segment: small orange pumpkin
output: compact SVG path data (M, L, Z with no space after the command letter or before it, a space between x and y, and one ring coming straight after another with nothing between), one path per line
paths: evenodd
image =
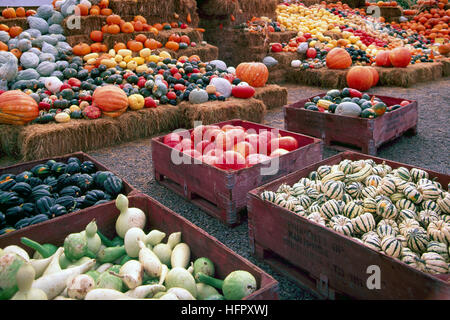
M121 31L124 33L132 33L134 32L134 28L133 25L129 22L125 22L121 27Z
M111 24L113 25L108 25L107 28L107 33L113 34L117 34L120 33L121 29L119 25L115 24Z
M90 33L90 39L95 42L102 42L103 40L103 32L99 30L95 30Z
M8 49L8 45L1 41L0 42L0 51L8 51L9 47Z
M134 52L138 52L143 49L143 44L141 42L134 40L129 40L127 43L127 48Z
M154 50L158 48L159 48L159 41L156 40L152 38L151 38L149 39L148 39L144 42L144 46L147 48L152 49L150 50Z
M263 87L267 81L269 76L269 72L267 67L263 63L257 62L245 62L239 64L236 69L236 77L247 83L253 87Z
M88 44L84 43L80 43L76 45L75 45L72 50L75 55L82 56L86 55L90 53L91 53L91 48Z
M138 15L134 17L133 21L135 22L140 21L142 24L146 24L147 23L147 19L144 17L140 15Z
M10 52L19 59L21 57L22 53L19 49L15 48L10 51Z
M177 42L173 41L168 41L165 45L166 48L174 51L178 51L179 47L179 44Z
M10 7L11 8L5 8L2 12L2 16L6 19L16 18L16 10L15 12L14 8Z
M122 49L127 49L127 47L124 43L120 42L116 42L114 45L114 50L117 52Z
M90 11L90 15L95 16L101 15L100 14L100 10L97 8L91 8Z
M91 51L92 52L104 52L108 51L108 49L106 45L100 42L96 42L90 45Z
M336 47L336 48L331 49L327 54L326 59L326 64L329 69L345 69L351 66L352 62L352 59L350 55L345 49Z
M22 7L18 7L16 10L16 16L19 17L24 17L26 16L26 12L24 8Z
M28 16L26 17L31 16L36 14L36 11L31 9L30 9L26 11L26 16Z
M14 27L10 27L9 32L10 36L13 38L21 34L23 30L20 26L12 26Z
M144 44L147 39L147 36L143 34L138 34L135 38L135 40Z
M89 13L89 7L83 4L78 4L76 7L79 9L74 11L79 11L79 14L82 16L87 16Z
M109 25L115 24L119 25L121 21L121 17L119 15L113 14L111 15L109 15L106 20Z
M112 9L108 8L103 8L100 10L100 14L104 16L108 16L112 15L113 12Z

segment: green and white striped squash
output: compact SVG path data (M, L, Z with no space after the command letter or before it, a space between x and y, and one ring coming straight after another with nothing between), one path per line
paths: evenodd
M370 186L363 188L361 191L361 198L374 198L376 197L378 193L377 188L376 188L372 186Z
M399 193L397 192L389 196L390 200L395 204L396 202L405 198L403 193Z
M333 216L330 220L330 227L335 231L342 234L349 236L351 236L353 232L353 226L352 221L348 218L342 215L335 215L337 216Z
M344 172L344 174L349 174L353 173L352 161L347 159L343 159L339 164L338 167L340 171Z
M408 209L402 209L401 211L400 209L397 219L400 222L402 222L408 219L418 220L419 219L417 214L415 211Z
M439 220L437 221L431 221L428 226L427 229L427 233L430 235L431 239L450 245L450 224L446 222L443 220Z
M343 198L342 196L342 200L338 200L338 201L342 201L345 204L350 202L354 200L353 199L348 193L344 193Z
M308 174L308 178L312 181L317 180L319 179L319 175L318 175L317 171L312 171Z
M308 209L308 210L310 213L315 212L319 212L320 214L320 210L321 206L316 202L313 202L309 208Z
M296 214L301 216L306 217L307 215L307 214L303 206L300 205L296 205L292 211Z
M306 190L305 194L309 197L313 199L317 199L317 197L321 194L314 188L308 187Z
M440 209L441 209L442 213L449 214L450 214L450 194L449 192L445 192L443 197L438 198L436 202Z
M392 178L384 177L380 182L377 188L378 193L381 195L389 196L396 192L396 187L395 182Z
M425 171L421 169L417 168L413 168L410 170L411 176L412 181L416 182L424 178L428 179L429 178L429 174Z
M442 256L446 261L450 261L449 259L450 259L448 248L449 248L447 244L437 241L430 241L427 246L426 251L429 252L433 252L438 254Z
M383 219L378 222L378 226L381 225L388 225L392 227L396 233L396 234L400 232L399 229L399 227L396 221L392 219Z
M440 192L437 186L432 183L427 183L429 184L423 184L418 186L417 189L421 194L423 198L423 200L436 200L439 198Z
M365 167L366 163L364 160L356 160L352 162L352 166L355 173L359 171L364 167Z
M376 188L377 188L380 183L382 180L382 178L380 176L376 175L371 175L366 178L364 183L365 183L366 186L372 186Z
M441 214L442 212L440 208L435 201L431 200L426 200L421 202L420 206L422 210L431 210L437 213L437 214Z
M366 178L372 174L372 167L371 165L364 162L362 162L361 167L357 166L358 167L354 167L354 173L345 176L346 180L351 182L354 181L361 182L365 180Z
M300 203L297 197L290 195L292 196L290 196L285 200L292 203L295 205L300 205Z
M373 167L374 166L376 166L377 165L375 161L372 159L364 159L364 162L368 164Z
M333 199L326 201L321 207L320 209L320 213L326 217L328 219L330 219L334 216L341 214L341 209L339 204L337 200Z
M383 224L385 225L378 225L376 229L376 231L378 235L381 239L387 236L394 236L394 238L397 234L395 230L389 225Z
M398 167L395 171L394 175L400 178L405 181L410 181L411 177L410 170L404 167Z
M396 237L401 243L401 244L403 247L407 247L407 241L406 237L400 234L397 234Z
M321 179L322 183L326 183L328 181L343 181L346 176L343 171L338 170L334 172L330 172L330 173L326 175Z
M319 212L311 212L307 217L308 220L312 221L321 225L326 226L325 220L324 219Z
M327 165L322 165L317 168L317 172L319 176L320 180L321 179L331 172L331 166Z
M377 233L374 231L369 231L361 235L361 238L364 242L367 238L368 237L372 236L379 237Z
M352 218L353 227L354 231L359 234L364 234L375 229L376 225L376 224L375 220L372 214L368 212L367 212L360 215L353 219Z
M399 233L406 237L411 231L415 229L420 228L420 225L418 221L414 219L406 219L399 223Z
M402 245L400 241L394 236L387 236L381 239L381 248L383 252L390 256L394 258L398 258L401 256L402 250Z
M388 200L381 200L381 201L377 203L377 205L376 214L381 217L387 219L394 219L398 216L398 212L396 208L393 203Z
M363 239L363 243L370 248L376 251L381 251L381 240L379 236L377 235L372 235L368 236Z
M308 178L304 177L302 177L297 183L304 186L305 187L309 187L309 185L310 185L312 181Z
M418 213L419 220L424 227L427 228L429 224L433 221L437 221L441 219L440 218L439 215L435 212L431 210L423 210Z
M309 187L310 188L314 189L319 193L323 192L322 191L322 182L319 180L315 181L312 181Z
M425 178L421 178L423 179L419 179L416 183L417 186L429 184L433 184L433 181L429 179Z
M314 201L311 198L304 194L297 197L298 200L300 205L304 207L304 208L308 208L311 204Z
M416 212L416 205L411 201L407 199L399 199L395 204L396 208L400 211L406 209L411 211Z
M319 204L321 206L327 201L331 199L329 198L324 194L322 192L316 199L317 204Z
M260 196L261 196L262 200L271 201L269 202L274 202L276 198L276 194L275 192L266 190L267 191L263 191Z
M387 173L382 165L377 165L372 168L372 173L375 175L377 175L383 178Z
M408 199L415 203L415 204L419 204L423 199L423 197L421 193L417 190L417 188L411 186L407 186L403 191L407 199Z
M410 182L404 180L396 176L393 179L394 182L397 190L399 192L403 192L405 188L409 185L410 185Z
M303 184L297 183L292 186L292 195L297 196L301 195L305 193L305 186Z
M361 201L351 201L345 205L342 211L342 214L347 217L351 219L355 218L360 215L364 213L364 209L363 204Z
M424 262L424 271L433 274L445 274L449 272L449 265L442 256L436 253L432 252L427 252L422 254L423 255L419 258Z
M363 201L363 205L365 212L376 213L377 206L377 202L373 198L369 197L365 197Z
M402 256L401 261L410 266L414 268L418 269L418 265L417 262L419 258L419 256L414 252L407 247L403 247L402 250Z
M292 188L288 185L284 183L280 185L277 190L276 193L285 193L289 195L291 195L292 191Z
M341 200L343 196L344 192L344 188L342 183L332 180L330 180L324 183L323 182L322 190L324 194L328 197L332 199Z
M285 201L286 202L285 198L286 197L279 194L277 194L274 201L273 202L277 205L284 206Z
M351 197L355 199L360 197L361 195L362 189L363 191L364 186L362 183L358 182L352 182L348 184L347 184L345 188L345 190Z
M427 233L423 228L419 227L409 231L405 236L407 239L407 244L409 248L415 252L420 253L425 252L427 246L429 241L429 237Z
M450 215L441 214L443 215L441 215L442 220L446 222L446 223L450 223Z

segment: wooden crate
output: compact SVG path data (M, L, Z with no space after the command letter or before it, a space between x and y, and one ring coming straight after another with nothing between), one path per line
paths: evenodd
M311 290L319 297L333 299L339 298L376 299L450 299L450 274L432 275L417 270L396 259L375 251L362 244L327 227L322 226L270 202L262 200L259 195L265 190L275 191L282 183L291 185L320 166L337 164L344 159L356 160L363 159L372 159L377 163L385 162L394 168L401 166L411 169L413 166L370 156L364 154L347 151L324 160L250 191L248 195L248 219L250 246L254 255L303 286ZM381 288L369 290L366 284L371 274L367 270L371 265L380 266ZM435 178L443 185L450 183L450 176L424 169L430 174L430 179Z
M331 113L326 113L304 109L305 102L309 102L312 97L283 107L285 123L285 129L291 131L300 133L316 137L323 139L325 144L329 146L336 146L336 144L341 144L348 148L358 148L364 153L372 155L376 155L377 150L381 145L398 137L406 133L414 135L417 134L418 112L418 106L417 101L412 101L409 105L390 112L386 113L379 117L371 119L338 115ZM388 105L398 104L405 99L376 95L380 99ZM324 97L324 93L315 96Z
M46 162L51 159L58 161L66 162L70 157L74 157L78 158L82 162L86 161L90 161L94 163L98 171L109 171L122 179L123 185L123 194L128 195L140 193L135 187L131 186L127 180L121 177L117 173L110 169L106 167L95 159L87 154L83 152L75 152L77 153L72 153L61 156L27 162L17 164L12 166L0 168L0 175L8 173L14 174L18 174L24 171L29 170L35 166ZM64 216L70 216L83 214L86 209L82 209L75 212L68 213ZM44 223L51 223L56 222L58 218L53 218ZM24 227L23 230L26 230L32 226ZM19 231L13 231L10 233L16 233ZM0 235L0 238L4 237L6 235ZM43 223L39 223L35 225L39 225ZM115 201L109 201L112 203Z
M237 270L245 270L249 272L255 277L259 289L244 299L249 300L278 300L278 282L262 270L241 256L237 254L203 230L147 195L141 194L136 194L129 197L129 207L138 207L146 213L147 219L145 230L147 232L152 229L157 229L166 233L166 238L172 232L182 232L182 241L188 244L191 250L191 260L201 257L209 257L214 263L217 277L223 278L231 272ZM82 231L90 221L95 218L99 230L107 236L111 238L115 236L115 223L119 213L114 203L106 203L87 209L81 216L66 215L54 219L55 224L50 221L8 234L0 239L0 248L10 245L18 245L26 249L28 253L32 254L33 250L21 245L20 238L24 236L42 243L51 243L59 246L63 244L65 238L68 234Z
M288 173L292 172L322 159L322 142L318 139L282 130L278 130L281 135L295 137L299 143L299 148L285 155L279 157L279 170L270 175L261 175L261 169L270 167L273 161L264 164L260 163L251 167L235 171L226 171L204 163L184 164L174 164L171 157L174 150L163 143L163 136L152 138L152 155L155 180L182 196L228 226L234 226L240 224L243 218L243 210L246 206L246 195L248 191ZM247 129L262 130L277 130L271 127L243 120L231 120L215 124L221 126L228 124L238 125ZM192 159L186 155L178 154L186 159Z

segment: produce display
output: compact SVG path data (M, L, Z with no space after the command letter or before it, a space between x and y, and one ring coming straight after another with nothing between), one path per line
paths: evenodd
M449 273L450 235L450 194L447 186L442 186L438 181L430 180L428 172L417 168L408 169L404 167L393 168L385 163L377 163L371 159L353 161L345 159L334 165L322 165L292 185L281 184L276 192L267 190L260 194L261 198L293 212L298 215L348 237L374 250L398 259L412 267L427 273L440 274Z
M353 9L339 2L328 4L324 3L307 7L298 2L281 3L277 8L278 22L288 30L298 31L298 35L287 43L271 43L271 52L297 52L306 58L292 64L293 67L314 68L322 68L329 65L325 61L329 51L334 48L342 48L348 52L352 59L352 65L374 65L378 53L401 48L408 51L410 58L397 65L393 64L394 67L404 67L412 63L434 62L435 58L446 54L446 45L448 41L448 26L449 12L442 9L432 9L433 13L426 11L426 18L417 16L413 19L427 24L430 29L426 31L424 26L419 28L417 23L406 22L396 23L388 23L365 14L363 10ZM444 42L441 44L435 43L435 38L439 38ZM429 23L426 19L432 19Z
M324 97L317 96L305 103L304 108L308 110L323 112L352 117L359 117L371 119L381 116L386 112L390 112L408 105L412 102L406 100L402 101L398 104L388 106L380 99L375 96L371 96L367 94L351 88L345 88L342 90L336 90L338 89L328 90Z
M251 129L247 130L241 126L236 126L230 124L221 126L213 125L203 125L195 127L191 132L179 133L171 133L163 137L163 142L170 147L202 162L224 170L237 170L253 166L259 163L268 161L272 158L285 154L300 147L298 141L294 137L281 135L265 129L258 131Z
M280 25L280 23L271 19L267 17L254 17L245 23L239 24L233 26L234 29L241 29L246 32L256 33L263 32L261 33L269 32L267 33L274 32L282 32L286 30L284 26Z
M0 250L0 299L25 300L132 300L140 299L181 300L240 300L257 290L256 278L246 270L236 270L228 274L223 280L215 278L215 267L213 261L206 257L192 258L190 246L182 241L182 232L175 232L168 235L162 231L153 229L146 233L143 229L146 222L146 213L139 208L130 207L126 196L119 194L116 200L116 206L120 212L115 225L117 235L111 240L102 234L94 219L81 232L68 234L60 247L50 243L40 244L25 237L20 238L23 245L36 250L31 258L22 246L10 245Z
M9 232L13 231L92 206L112 200L123 190L123 181L110 171L99 171L94 163L90 161L81 161L75 157L70 157L66 162L51 160L35 166L28 171L24 171L18 174L12 174L6 173L0 176L0 235Z

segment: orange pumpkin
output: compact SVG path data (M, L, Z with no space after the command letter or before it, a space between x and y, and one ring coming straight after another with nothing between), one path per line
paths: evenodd
M153 50L154 50L160 47L160 43L162 45L160 42L156 40L151 38L152 39L147 39L144 44L145 47L150 49Z
M450 43L446 43L448 44L443 44L438 47L438 52L442 55L448 55L446 54L450 53Z
M10 52L19 59L21 57L22 53L19 49L15 48L10 51Z
M376 85L377 84L379 80L379 76L378 72L375 68L371 66L367 66L366 68L368 68L372 73L372 87Z
M411 60L411 52L405 47L398 47L390 51L389 58L391 62L394 67L407 67L409 64Z
M98 30L95 30L90 33L90 39L95 42L102 42L103 40L103 32Z
M36 11L31 9L30 9L26 11L26 16L28 16L26 17L31 16L36 14Z
M373 83L373 75L371 69L370 71L367 67L357 66L353 66L348 72L346 76L347 84L349 87L360 91L365 91L371 88L371 87Z
M112 9L108 8L103 8L100 10L100 14L104 16L108 16L112 15L113 12Z
M1 41L0 42L0 51L8 51L9 47L8 49L8 45Z
M267 67L263 63L257 62L245 62L239 64L236 69L236 77L247 83L251 86L256 87L263 87L267 81L269 76L269 72Z
M141 42L134 40L129 40L127 43L127 48L134 52L138 52L143 49L143 44Z
M104 52L108 51L108 49L106 45L100 42L96 42L90 45L91 51L92 52Z
M127 49L127 47L124 43L120 42L116 42L114 45L114 50L117 52L122 49Z
M116 117L120 115L125 112L128 107L128 99L126 94L120 87L113 85L107 85L105 86L96 88L93 94L92 99L93 105L98 107L106 116Z
M113 14L111 15L109 15L106 20L107 24L111 25L115 24L119 25L121 21L121 17L119 15Z
M158 23L157 23L152 26L158 30L158 31L162 31L163 29L163 28L162 24Z
M78 11L80 15L83 16L87 16L89 13L89 7L83 4L79 4L75 7L77 7L77 9L75 9L76 14Z
M80 43L76 45L75 45L72 50L74 55L83 56L88 54L91 52L91 48L88 44L84 43Z
M90 11L90 15L96 16L100 15L100 10L97 8L91 8Z
M4 31L9 32L9 28L10 29L8 25L4 24L0 24L0 31Z
M179 49L179 44L177 42L173 41L168 41L165 45L166 48L171 50L176 51Z
M326 57L326 64L329 69L345 69L351 66L352 62L352 59L350 55L345 49L336 47L329 51Z
M121 30L120 26L116 24L111 24L113 25L108 25L107 29L107 33L114 34L118 34Z
M16 10L16 16L19 17L24 17L26 16L26 12L24 8L22 7L18 7Z
M121 27L121 31L124 33L132 33L134 32L134 28L132 24L129 22L125 22Z
M147 36L143 34L138 34L135 38L135 40L144 44L147 39Z
M16 13L14 9L14 8L10 7L12 8L7 8L2 11L2 16L6 19L16 18Z
M109 0L101 0L98 4L102 9L110 7L109 6Z
M180 35L179 35L175 33L174 33L170 35L168 39L170 41L178 42L178 44L181 40L181 39Z
M10 27L9 32L10 36L13 38L21 34L23 30L20 26L12 26L14 27Z
M139 32L144 30L144 27L142 22L140 21L136 21L138 22L134 22L134 26L133 24L134 30Z
M10 90L0 95L0 123L19 125L23 125L33 120L38 117L39 113L38 104L33 98L19 90Z
M138 15L134 17L133 21L135 22L140 21L142 24L146 24L147 23L147 19L144 17L140 15Z
M101 31L104 33L108 33L108 26L110 25L106 24L102 26Z

